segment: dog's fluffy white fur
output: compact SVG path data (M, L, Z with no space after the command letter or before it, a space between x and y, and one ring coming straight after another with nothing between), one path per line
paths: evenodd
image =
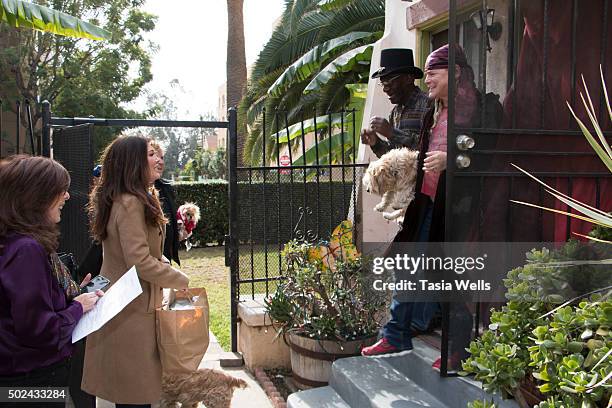
M199 207L195 204L190 202L186 202L178 208L178 213L177 222L179 233L179 241L185 240L192 235L192 231L197 225L200 219L200 211Z
M417 172L418 152L404 148L399 149L394 149L385 154L377 160L370 163L368 168L363 178L363 184L366 191L376 195L382 196L381 202L373 208L379 212L383 212L383 217L388 220L393 220L403 216L407 207L414 198ZM387 213L386 209L393 210Z

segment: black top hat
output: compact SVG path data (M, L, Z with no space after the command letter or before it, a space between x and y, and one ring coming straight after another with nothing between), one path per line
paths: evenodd
M423 78L423 71L414 65L413 51L410 49L404 49L395 48L391 49L383 49L381 52L380 67L372 76L372 78L377 78L387 76L393 74L405 73L412 74L417 79Z

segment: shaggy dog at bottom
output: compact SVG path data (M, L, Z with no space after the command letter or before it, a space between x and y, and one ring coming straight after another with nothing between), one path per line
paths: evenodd
M163 376L162 385L162 393L161 408L177 407L177 403L181 402L181 407L186 408L196 408L201 401L207 408L230 408L233 392L235 388L244 388L248 385L244 380L227 375L219 371L208 369L201 369L197 371L185 374L167 374Z
M377 195L382 196L381 202L373 208L379 212L383 212L383 217L388 220L393 220L403 216L406 209L415 196L415 186L416 182L418 158L419 152L404 148L391 150L375 161L370 163L368 168L363 178L363 184L367 192ZM393 211L389 212L384 211L390 207Z

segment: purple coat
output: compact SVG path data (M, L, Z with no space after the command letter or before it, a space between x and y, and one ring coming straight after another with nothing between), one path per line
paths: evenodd
M10 233L6 238L0 238L0 376L8 376L21 374L56 363L71 355L73 349L71 338L74 327L83 314L81 303L73 301L69 303L64 292L52 274L51 266L46 250L35 240L26 236Z

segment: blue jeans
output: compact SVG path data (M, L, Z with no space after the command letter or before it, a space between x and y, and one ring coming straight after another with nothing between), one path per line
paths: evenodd
M439 308L439 304L432 302L421 302L417 303L407 302L400 302L393 298L390 309L391 318L383 328L382 334L392 346L401 349L412 349L412 338L411 325L420 330L427 329L434 315ZM430 202L425 216L417 237L417 242L428 242L432 219L433 207L433 203Z

